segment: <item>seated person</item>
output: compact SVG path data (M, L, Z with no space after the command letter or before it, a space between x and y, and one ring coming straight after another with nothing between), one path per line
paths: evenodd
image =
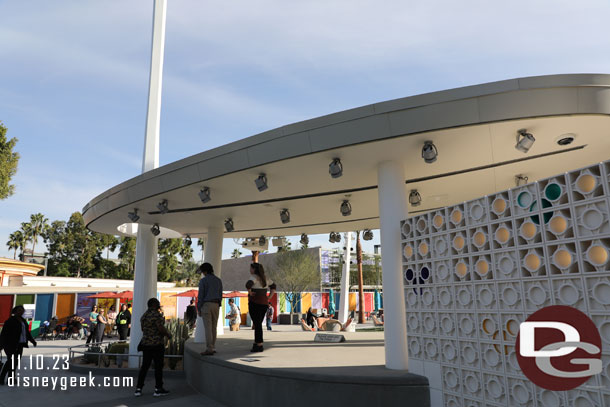
M312 330L315 329L314 319L315 320L319 319L318 318L318 316L313 313L311 307L309 307L308 311L307 309L306 321L307 325L311 326Z

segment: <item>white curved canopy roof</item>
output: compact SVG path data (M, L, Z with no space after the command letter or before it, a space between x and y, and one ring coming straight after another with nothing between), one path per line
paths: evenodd
M139 209L140 223L150 225L157 223L164 228L195 237L206 234L208 227L222 224L226 218L233 218L235 230L224 237L266 236L309 234L378 228L377 165L386 160L404 161L406 190L417 189L422 197L422 205L408 210L415 213L464 201L512 187L515 174L525 174L532 181L607 159L610 151L610 74L570 74L514 79L426 94L378 103L292 124L260 134L171 163L121 183L91 200L82 210L88 229L117 235L117 228L129 221L127 214L135 208ZM536 143L526 155L514 149L517 133L521 128L535 135ZM421 157L421 147L426 140L432 140L440 152L436 163L426 164ZM328 172L328 166L334 157L340 158L344 168L343 177L332 179ZM269 188L262 192L257 191L254 181L260 173L267 174ZM565 133L573 133L576 139L570 146L559 146L556 141ZM345 198L350 200L353 210L350 216L342 216L338 207ZM204 205L197 193L204 186L210 187L212 200ZM283 207L290 210L291 222L283 225L278 214ZM169 213L161 215L156 205L164 199L168 199Z

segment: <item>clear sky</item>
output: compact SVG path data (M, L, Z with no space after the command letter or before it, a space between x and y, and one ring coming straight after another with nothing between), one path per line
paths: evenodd
M562 73L610 73L609 1L546 0L530 1L403 1L317 0L301 1L233 1L173 0L168 5L161 127L160 165L292 122L381 101L444 89L518 77ZM8 136L19 138L17 149L21 155L14 196L0 202L0 256L12 257L5 245L8 235L33 213L41 212L51 220L64 220L101 192L140 173L146 109L152 21L152 0L122 1L62 0L31 2L0 0L0 118L9 129ZM310 244L331 247L326 235L312 238ZM235 248L231 240L225 240L225 256Z

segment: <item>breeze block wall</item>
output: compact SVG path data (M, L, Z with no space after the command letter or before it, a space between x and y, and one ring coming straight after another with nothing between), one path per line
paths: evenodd
M468 406L534 406L539 407L610 406L610 161L417 216L401 221L404 276L410 371L429 376L433 404L451 407ZM515 343L520 323L536 310L551 305L567 305L581 310L593 319L602 337L603 371L578 388L567 392L548 391L536 386L521 373L515 354Z

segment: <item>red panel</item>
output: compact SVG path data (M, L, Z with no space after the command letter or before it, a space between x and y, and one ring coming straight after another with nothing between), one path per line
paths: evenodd
M329 293L322 293L322 308L324 308L328 309L329 305Z
M0 325L3 325L6 320L10 317L10 312L12 308L14 300L12 295L0 295Z
M269 298L269 302L272 306L274 310L274 314L273 316L272 323L277 323L278 313L278 295L277 291L274 295Z

